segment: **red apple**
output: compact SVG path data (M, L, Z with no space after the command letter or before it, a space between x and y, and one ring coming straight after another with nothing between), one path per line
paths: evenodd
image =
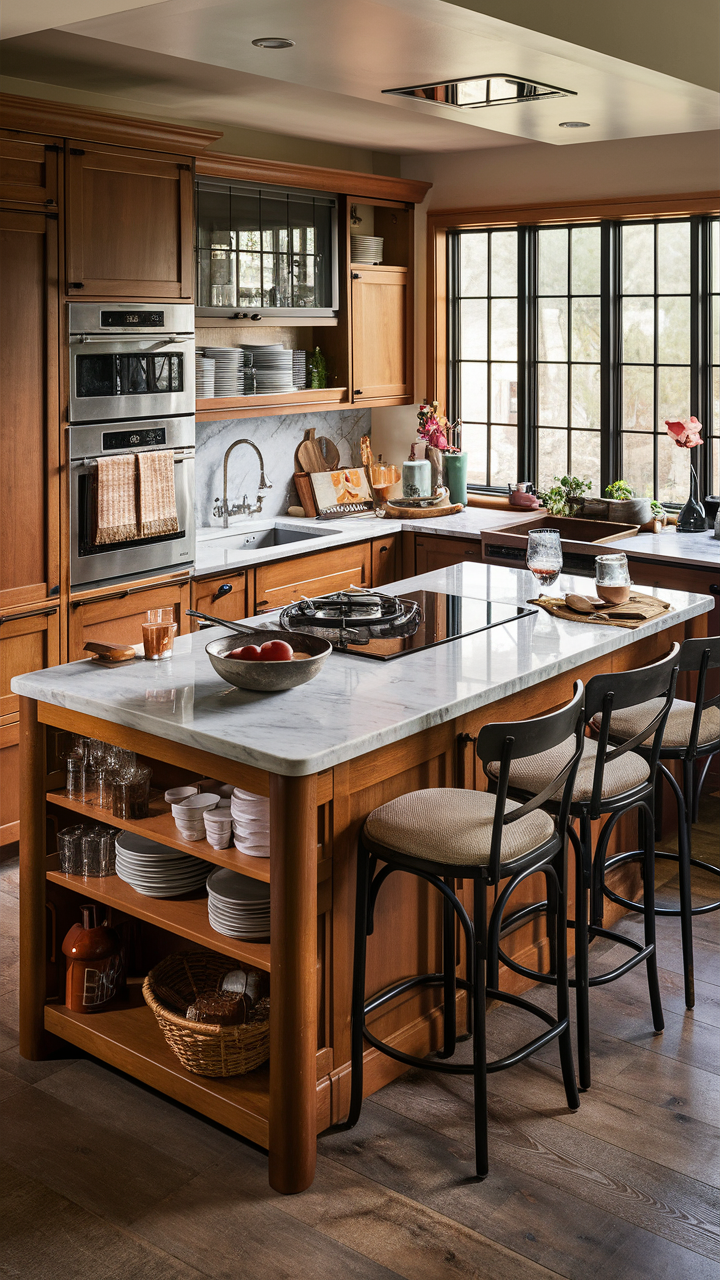
M236 648L226 655L227 657L246 661L257 661L261 659L261 649L255 645L247 645L247 646Z
M260 649L260 659L266 661L285 661L292 660L293 654L292 648L287 642L280 640L274 640L272 641L263 643Z

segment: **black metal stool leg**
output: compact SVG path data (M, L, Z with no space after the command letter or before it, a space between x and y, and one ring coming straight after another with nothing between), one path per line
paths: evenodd
M568 1106L572 1111L579 1108L580 1100L576 1082L569 1017L568 957L567 952L567 850L563 849L555 860L557 883L551 890L551 879L547 876L548 896L548 927L550 923L550 912L551 892L556 899L554 912L557 1012L558 1022L567 1019L568 1025L558 1038L558 1043L563 1079Z
M443 1022L443 1048L436 1053L439 1058L448 1058L453 1056L456 1046L456 989L455 946L455 914L452 904L447 898L443 898L443 989L444 993ZM454 879L444 876L444 883L454 891Z
M654 827L652 814L646 809L643 822L644 842L644 940L646 946L652 946L652 950L646 960L647 978L654 1030L658 1033L664 1030L664 1022L658 976L657 963L656 928L654 904L655 852L654 839Z
M575 874L576 893L575 912L575 972L578 1067L580 1089L589 1089L591 1081L590 1058L589 997L589 941L588 918L589 872L592 856L592 836L590 818L584 815L580 818L579 849L575 846L576 867Z
M473 1022L473 1057L474 1113L476 1159L476 1174L479 1179L485 1179L489 1170L487 1099L486 1036L486 987L485 968L487 945L486 934L487 930L486 889L482 881L474 881L474 927Z
M359 1119L363 1097L363 1073L365 980L368 916L368 894L370 874L370 863L367 852L360 841L357 854L356 898L351 1028L351 1093L348 1117L344 1127L352 1128Z
M683 763L683 802L678 796L678 861L680 914L683 960L685 1004L687 1008L693 1008L695 1004L691 870L693 792L694 775L693 762L686 759Z

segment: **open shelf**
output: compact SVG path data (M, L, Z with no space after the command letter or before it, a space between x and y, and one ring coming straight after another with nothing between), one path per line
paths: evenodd
M348 401L348 387L327 387L264 395L234 396L197 399L196 404L196 417L201 420L216 419L233 410L244 410L246 416L253 412L262 413L265 409L280 408L295 409L301 411L328 409Z
M169 806L161 796L150 800L150 814L148 818L129 821L114 816L111 810L70 799L61 792L47 792L47 801L72 811L83 817L144 836L185 853L245 874L252 878L270 883L270 859L254 857L243 853L234 847L222 850L215 849L205 840L190 842L183 840L179 833Z
M157 899L140 894L116 875L88 878L70 875L58 871L48 870L46 875L49 880L93 900L100 902L220 953L265 970L270 971L270 944L247 942L222 935L211 927L208 917L208 899L204 889L183 897L166 899Z
M44 1023L47 1030L98 1058L127 1073L264 1147L268 1148L269 1070L267 1063L247 1075L224 1078L211 1078L195 1075L187 1071L168 1046L152 1012L144 1003L140 983L130 985L128 999L107 1010L91 1014L74 1013L63 1005L52 1003L45 1005Z

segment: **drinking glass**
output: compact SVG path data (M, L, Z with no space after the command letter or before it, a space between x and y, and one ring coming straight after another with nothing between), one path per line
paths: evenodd
M631 583L626 553L613 553L596 557L595 565L596 587L597 594L608 603L613 604L625 603L629 599Z
M114 873L115 867L115 847L116 833L115 829L97 825L85 830L80 842L82 851L82 876L87 877L103 877Z
M66 796L71 799L82 801L83 797L83 784L84 762L82 756L68 756L66 763Z
M177 631L174 607L148 610L142 628L144 652L146 660L164 660L172 657L174 638Z
M139 766L118 777L113 786L113 815L128 820L146 818L148 814L150 783L152 772L151 766Z
M82 838L88 830L86 824L78 824L64 829L58 833L57 842L60 861L60 869L64 874L78 875L82 874Z
M555 583L562 569L563 563L562 549L559 530L549 529L538 529L529 532L526 560L528 568L543 587L549 587Z
M99 801L99 794L101 771L97 764L91 759L86 758L83 763L82 778L82 799L84 804L89 805L96 805Z

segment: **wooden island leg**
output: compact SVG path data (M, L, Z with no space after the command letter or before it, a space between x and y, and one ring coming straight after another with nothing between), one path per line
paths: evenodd
M271 950L269 1180L273 1189L285 1194L299 1193L311 1185L316 1169L317 1107L316 1059L317 1049L317 781L315 775L297 778L270 775L271 853Z
M25 1058L35 1060L43 1057L46 968L45 873L45 766L43 745L43 728L38 721L36 700L20 697L20 766L21 786L20 809L20 931L19 950L20 972L20 1053Z

